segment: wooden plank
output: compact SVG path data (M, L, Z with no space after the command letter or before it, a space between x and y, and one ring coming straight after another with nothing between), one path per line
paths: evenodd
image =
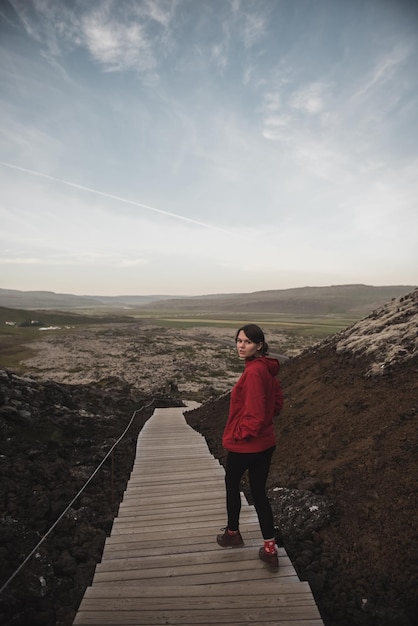
M215 549L219 551L220 549L216 541L216 536L207 529L204 533L194 529L185 536L181 536L180 533L175 533L170 537L162 542L159 533L149 534L145 535L139 532L133 534L123 535L111 536L106 539L105 548L105 552L111 549L115 551L123 549L129 549L131 550L145 548L154 550L156 548L169 551L174 548L177 553L182 547L189 552ZM247 527L245 534L245 546L259 547L261 542L261 537L260 530L254 525L250 532ZM279 549L279 554L281 553L281 549Z
M86 591L86 598L112 598L175 598L185 593L185 587L173 585L165 587L144 586L132 585L115 586L102 584L95 590L90 586ZM186 591L189 598L203 596L220 598L225 596L229 599L242 596L248 597L250 588L252 596L266 596L266 581L252 582L250 587L246 580L245 582L232 582L228 585L210 584L204 586L198 585L189 585ZM304 593L312 598L308 582L301 582L297 585L271 578L271 586L267 587L269 594L275 594L278 598L296 596Z
M186 510L190 509L194 510L198 507L203 507L209 510L217 503L225 509L225 493L219 494L213 498L209 503L205 492L205 496L200 502L184 503L179 503L170 507L173 510L176 506L180 509ZM133 498L125 500L120 504L120 508L134 508L139 510L144 509L148 506L147 502L140 504ZM248 507L252 509L254 508L247 503L245 496L241 492L241 500L243 511ZM163 502L158 505L154 503L151 505L157 510L159 509L163 511L167 508L167 504Z
M140 490L131 492L126 494L123 500L124 504L135 502L138 504L148 503L159 504L164 504L178 501L188 503L193 502L198 503L204 500L207 502L211 500L225 501L225 496L221 493L220 489L215 487L208 487L204 490L192 488L177 489L172 491L163 492L159 491L154 493L144 492Z
M232 582L262 580L268 579L272 577L300 582L292 566L283 567L277 572L271 572L262 566L254 569L255 558L250 563L246 563L246 567L236 567L232 569L225 564L223 568L212 568L212 572L209 567L200 569L196 567L187 569L175 568L155 571L149 570L142 571L138 570L133 570L117 572L98 572L94 578L94 584L98 585L110 582L115 585L124 585L127 581L132 582L148 581L155 585L169 585L173 584L182 585L198 584L203 585L210 583L223 584Z
M148 529L144 527L144 529L137 529L136 532L126 533L112 533L106 540L106 544L118 544L137 542L147 543L151 546L154 541L166 546L173 545L188 544L192 545L198 543L212 545L218 550L221 550L216 541L216 535L223 530L221 526L219 530L208 528L192 528L185 532L181 529L175 529L167 528L159 534L155 527ZM256 541L255 545L261 546L262 540L260 530L255 522L251 522L245 526L244 541L245 545L253 545L252 541Z
M182 609L163 609L143 611L118 611L116 615L108 610L89 612L81 612L74 623L78 626L90 624L109 625L133 625L137 626L172 625L182 626L191 625L206 625L215 624L219 626L231 624L238 626L246 624L272 624L276 626L319 626L323 623L314 607L291 607L248 609L237 609L225 607L221 609L203 610L195 610L189 611L186 607Z
M113 526L112 533L127 534L139 532L144 533L155 532L156 528L162 531L168 530L177 532L184 536L188 530L197 529L201 532L204 530L220 528L225 519L224 514L220 514L216 517L212 516L207 517L201 515L192 519L182 520L178 521L174 519L161 521L161 519L155 518L150 521L145 521L140 518L136 519L129 518L126 522L122 519L115 520ZM213 538L216 536L214 531Z
M199 501L204 495L205 499L209 500L215 498L215 499L220 497L219 491L212 489L205 491L203 495L201 492L197 492L177 494L165 494L157 495L153 498L153 502L159 503L180 502L182 501L187 502ZM146 500L146 495L140 493L134 496L128 493L124 499L124 503L130 499L135 498L139 500Z
M225 521L225 503L214 501L211 512L206 514L204 507L198 506L194 509L188 505L187 510L180 509L178 504L172 504L164 509L163 514L165 520L189 520L195 518L209 517L214 518L222 517ZM146 520L161 519L161 511L150 503L145 506L141 506L137 510L131 507L119 511L118 520L129 519L133 517L140 519L146 522Z
M279 550L280 568L278 572L270 572L258 558L258 550L262 540L257 515L242 493L241 531L244 537L245 547L227 551L216 544L216 536L226 521L224 469L209 452L204 438L187 425L180 409L158 409L142 430L138 441L135 465L110 536L106 541L101 564L97 565L92 586L87 589L74 622L78 626L90 624L119 626L131 624L142 626L162 624L235 626L272 624L278 626L323 626L308 584L300 581L284 549Z
M182 475L172 472L167 473L164 477L162 470L157 476L149 475L142 480L134 481L130 482L129 487L129 492L140 490L146 492L153 492L157 490L164 492L170 491L178 487L184 489L184 485L202 489L202 485L216 485L221 489L225 486L223 470L219 473L193 473L189 472Z
M208 511L201 508L187 512L182 513L178 511L178 506L174 506L174 512L172 512L170 505L166 507L166 514L162 519L160 511L154 508L152 502L148 502L146 507L143 507L135 512L131 507L122 515L114 520L114 526L118 524L140 523L145 519L151 519L159 520L161 524L170 523L175 523L176 519L186 523L194 518L198 520L225 520L225 511L221 506L221 502ZM243 510L241 518L243 524L252 521L256 522L257 520L253 512L249 510Z
M186 517L190 514L198 514L202 511L204 514L208 509L207 502L203 500L202 502L192 503L187 506L179 504L168 507L165 506L157 508L153 503L146 503L145 505L139 506L134 503L122 503L118 512L118 517L131 516L133 513L141 516L152 515L159 515L161 519L161 510L164 511L164 515L176 515ZM225 497L221 497L212 502L210 509L216 512L220 511L225 513Z
M186 503L175 503L170 506L171 509L180 508L186 510L205 507L207 511L215 505L225 507L225 494L218 494L211 498L210 503L205 492L205 497L198 501ZM154 503L150 504L146 501L139 504L135 498L127 498L120 505L120 509L129 509L136 508L139 510L145 510L147 507L163 511L168 508L166 503ZM243 509L249 506L244 497L241 497L242 505Z
M160 609L172 608L173 609L184 608L187 603L187 610L214 610L224 608L225 596L209 597L201 592L199 596L185 598L178 595L170 597L155 596L150 598L142 597L136 598L131 596L127 598L119 598L109 597L104 594L85 601L84 606L84 611L90 610L129 611L135 610L140 611L155 609L156 600ZM279 608L290 607L309 607L309 613L312 614L311 607L316 605L310 593L287 595L283 594L277 595L273 593L266 597L247 593L246 595L228 597L228 608L243 610L264 607L268 608L275 607Z
M165 554L148 556L135 556L103 562L97 565L96 572L111 571L124 571L136 569L140 570L157 568L158 570L198 565L201 566L207 565L212 566L222 565L226 563L228 567L240 566L248 561L255 562L254 566L263 567L263 564L257 560L258 553L258 549L250 548L242 548L238 549L209 551L203 551L198 553L176 554L169 555ZM289 558L282 553L280 561L280 567L291 565Z
M144 525L136 530L128 528L128 529L115 525L112 529L112 536L116 541L118 537L124 537L137 534L141 536L145 539L152 540L154 537L162 542L172 540L176 540L180 538L186 538L190 536L201 537L202 535L202 528L198 525L191 525L186 531L183 527L179 528L175 528L172 526L161 528L157 526L149 527ZM255 521L252 527L253 531L257 529L257 525Z
M197 466L193 463L179 466L161 463L153 468L148 468L144 465L143 470L141 467L142 474L137 476L132 474L129 485L133 485L137 483L141 484L145 484L149 482L158 482L158 480L161 476L161 480L173 478L172 473L178 478L183 478L183 474L186 480L192 479L197 480L201 478L211 478L217 476L224 478L224 470L221 466L210 467L202 465Z
M210 610L206 608L192 610L188 610L186 602L182 610L169 607L156 610L130 610L119 611L115 616L107 609L96 611L94 617L87 613L82 613L76 624L99 624L103 625L112 624L137 625L146 626L166 624L184 626L188 625L231 624L273 624L279 626L302 624L306 626L316 626L322 623L319 617L311 615L318 612L311 607L281 607L246 609L225 608L219 609L214 608Z
M107 544L102 557L102 561L123 558L133 558L141 556L166 556L184 554L191 555L195 555L202 552L219 551L219 547L212 539L212 543L201 543L196 537L194 542L185 543L184 541L175 544L171 543L163 546L158 541L150 542L146 541L116 544ZM260 538L250 540L251 544L247 541L246 545L251 546L258 550L260 543ZM283 549L279 549L279 558L287 555Z
M131 516L134 511L140 516L155 515L179 515L179 517L185 517L191 514L199 514L203 511L208 510L208 506L207 502L192 502L183 508L181 507L181 503L169 503L166 505L157 504L150 502L143 502L135 507L135 501L122 505L119 510L120 517ZM224 498L217 498L211 501L210 510L219 511L225 511L225 505Z

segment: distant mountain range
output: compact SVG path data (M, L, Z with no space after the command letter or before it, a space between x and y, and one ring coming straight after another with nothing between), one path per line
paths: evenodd
M47 291L24 291L5 289L0 289L0 306L13 308L34 309L63 309L92 308L115 307L119 308L129 306L135 307L152 302L174 298L179 296L161 295L133 296L93 296L85 295L81 296L77 295Z
M44 291L25 291L0 289L0 306L12 308L58 310L128 308L144 311L166 313L170 312L195 314L202 313L230 314L239 313L313 315L351 315L355 317L362 317L393 299L407 294L415 290L416 286L401 285L387 286L373 286L358 284L318 287L310 287L231 294L218 294L184 297L167 295L125 296L82 296Z
M251 293L225 294L214 295L147 303L141 307L141 311L167 312L188 313L192 314L205 313L229 314L240 313L246 314L289 315L349 315L358 318L368 314L373 310L385 304L392 299L414 291L415 287L411 286L381 286L377 287L357 284L319 287L308 287L278 290L260 291Z

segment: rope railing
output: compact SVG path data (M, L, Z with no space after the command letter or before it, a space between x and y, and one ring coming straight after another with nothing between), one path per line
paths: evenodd
M153 398L149 403L134 411L130 420L124 431L113 445L99 464L81 488L68 505L53 524L14 572L6 581L0 589L0 594L3 592L23 568L40 547L77 500L98 472L117 446L127 433L135 418L137 413L149 407L154 402L155 398Z

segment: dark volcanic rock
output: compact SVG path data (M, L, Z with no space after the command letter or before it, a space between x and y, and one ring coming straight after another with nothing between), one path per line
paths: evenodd
M317 495L309 491L276 487L268 491L270 501L275 511L276 523L282 538L290 538L303 539L307 537L311 537L314 532L327 525L331 518L331 512L332 506L328 498Z
M130 386L116 378L87 385L62 385L50 381L42 383L0 370L0 500L1 506L0 529L0 581L3 586L32 552L31 557L7 585L0 597L0 623L5 626L54 626L71 624L86 587L90 583L124 491L134 460L137 435L156 406L169 406L177 403L172 398L158 397L151 406L139 411L131 427L113 453L114 476L111 480L111 459L107 460L79 497L74 499L127 426L134 411L148 404L153 399L132 393ZM33 553L40 541L66 510L64 515L52 531Z

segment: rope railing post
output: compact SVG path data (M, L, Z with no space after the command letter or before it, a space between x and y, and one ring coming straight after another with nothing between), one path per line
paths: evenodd
M113 507L114 501L114 452L112 449L111 460L111 503Z
M67 513L89 484L109 457L126 434L135 419L137 413L148 407L155 401L154 397L149 403L134 411L127 426L121 435L113 445L82 487L57 519L19 566L11 576L5 582L0 589L0 594L4 591L31 558L37 551L61 520Z

